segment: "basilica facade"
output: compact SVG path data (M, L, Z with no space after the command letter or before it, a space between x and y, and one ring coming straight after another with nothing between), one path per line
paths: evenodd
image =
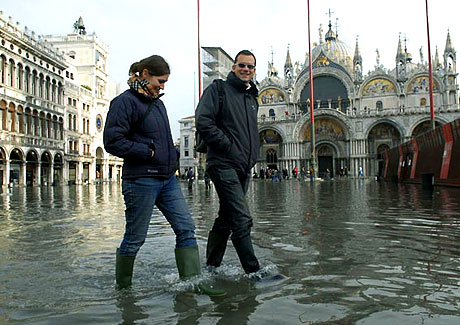
M308 170L312 165L312 148L315 148L317 176L324 177L328 169L332 176L340 174L357 175L361 168L365 177L382 176L383 162L382 153L426 131L431 127L428 64L420 52L420 62L415 64L402 39L395 41L395 66L387 68L380 64L378 50L374 69L364 76L362 69L363 60L357 39L354 50L339 39L329 22L329 29L323 38L320 28L320 41L312 48L312 60L314 95L314 103L310 103L310 72L308 55L304 63L292 63L288 48L284 72L284 76L280 76L273 63L269 63L267 76L259 83L259 117L260 155L256 168L286 169L290 171L304 167ZM456 52L447 31L446 45L441 57L437 50L432 61L435 125L439 126L460 118L460 114L456 65ZM312 146L310 108L313 104L314 110L315 146Z

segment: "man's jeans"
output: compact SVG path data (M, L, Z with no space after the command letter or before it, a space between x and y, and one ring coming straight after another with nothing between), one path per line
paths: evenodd
M161 211L171 226L176 236L176 248L197 245L194 232L195 226L176 177L173 175L168 179L145 178L129 179L123 180L122 185L122 190L126 207L125 213L126 223L126 227L124 237L119 249L119 254L125 256L136 256L138 251L145 241L154 205Z
M258 271L260 267L254 252L250 235L250 231L253 224L248 205L245 195L248 189L249 181L249 174L237 172L235 169L223 166L213 166L208 169L208 173L214 184L219 197L220 206L218 216L215 220L213 227L209 234L206 253L207 259L207 265L217 267L221 264L227 245L227 241L230 236L243 268L247 274Z
M239 173L234 169L229 167L213 166L208 169L208 173L214 184L219 197L220 206L218 216L215 220L212 230L219 231L232 231L232 239L242 237L248 235L253 224L248 205L245 195L248 189L249 183L249 174L243 173Z

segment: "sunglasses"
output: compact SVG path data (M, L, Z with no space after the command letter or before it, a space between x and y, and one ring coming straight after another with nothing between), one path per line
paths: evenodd
M237 66L242 69L246 67L250 70L251 70L255 69L255 65L250 64L238 63Z

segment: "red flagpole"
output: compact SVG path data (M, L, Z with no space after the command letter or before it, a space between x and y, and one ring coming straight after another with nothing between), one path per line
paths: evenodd
M425 0L426 4L426 17L427 33L428 49L428 53L429 81L429 89L430 109L430 113L431 123L432 129L435 129L435 120L434 111L433 90L433 82L432 67L432 63L430 43L429 25L428 12L428 0Z
M310 111L311 133L311 160L312 168L316 174L316 148L314 116L314 97L313 78L312 55L311 47L310 30L310 2L311 1L307 0L308 14L308 32L309 54L309 68L310 90Z
M200 99L202 94L202 90L201 63L201 55L200 36L200 2L201 1L197 0L197 4L198 24L198 74L199 94L199 99Z

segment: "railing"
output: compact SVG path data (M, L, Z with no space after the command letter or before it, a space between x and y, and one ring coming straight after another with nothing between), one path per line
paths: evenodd
M26 146L33 147L46 148L58 150L64 150L65 145L64 144L64 140L61 140L45 138L30 135L16 134L11 134L11 133L2 138L4 138L5 144L10 144L14 146Z
M378 110L374 108L370 108L366 109L356 110L349 108L346 109L344 114L350 117L362 118L371 117L398 116L403 115L426 114L430 114L430 106L424 107L412 107L390 108L382 109ZM271 124L275 122L286 121L296 121L300 119L305 113L298 113L294 114L275 116L264 116L258 117L258 124ZM442 105L435 108L435 113L456 112L460 112L460 104L454 104L452 105ZM327 110L329 108L320 108L323 110ZM338 111L336 109L332 108L330 110Z
M274 122L285 121L294 121L299 120L302 116L304 114L300 113L298 113L296 114L285 115L279 116L273 116L263 117L263 116L258 118L258 123L267 123L269 124Z

